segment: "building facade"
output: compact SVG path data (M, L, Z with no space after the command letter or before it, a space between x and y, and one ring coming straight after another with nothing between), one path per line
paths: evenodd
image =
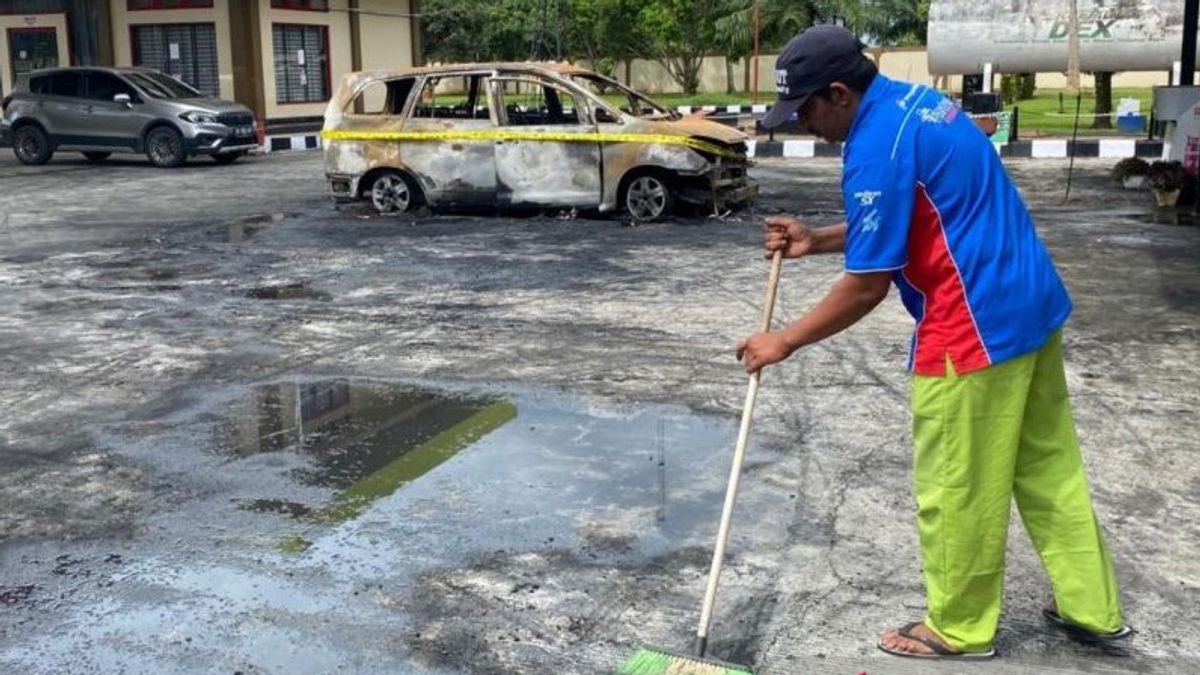
M318 129L326 104L341 77L347 72L377 68L401 68L420 63L419 0L0 0L0 94L10 91L19 75L38 68L67 65L147 66L174 75L204 93L240 102L254 110L257 119L263 120L270 135Z

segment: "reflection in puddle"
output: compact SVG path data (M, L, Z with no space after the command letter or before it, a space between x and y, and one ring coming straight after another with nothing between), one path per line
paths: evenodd
M319 509L286 500L255 500L242 503L244 509L326 521L353 518L371 501L388 495L421 476L515 417L517 408L509 401L492 397L449 396L441 392L369 382L335 380L323 382L267 385L256 390L248 412L239 416L230 446L233 453L242 456L290 450L312 459L312 466L292 472L301 483L339 490L332 506Z

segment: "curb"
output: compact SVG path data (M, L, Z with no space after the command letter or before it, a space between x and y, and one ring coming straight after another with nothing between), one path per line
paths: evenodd
M999 154L1006 158L1060 159L1070 157L1072 149L1077 158L1110 158L1117 159L1130 157L1151 158L1162 158L1164 142L1133 139L1098 139L1071 141L1064 139L1047 139L1045 140L1019 141L1006 144L993 144ZM769 158L779 157L790 158L837 157L842 156L842 144L811 140L802 139L779 141L752 141L748 143L748 153L750 157Z
M261 148L263 153L290 151L317 150L323 147L318 133L290 135L267 135Z
M1107 158L1118 159L1131 157L1150 158L1162 158L1164 142L1138 139L1091 139L1072 142L1065 139L1043 139L1045 140L1019 141L993 145L1003 158L1059 159L1070 157L1072 148L1076 158ZM842 157L842 143L829 143L812 139L798 139L781 141L753 140L748 142L748 156L762 158L825 158ZM319 134L308 134L267 136L262 147L262 153L313 150L320 150L323 146Z

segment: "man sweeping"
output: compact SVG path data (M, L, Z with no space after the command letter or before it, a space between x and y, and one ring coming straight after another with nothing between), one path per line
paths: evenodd
M793 38L776 62L778 100L762 124L772 129L796 113L800 127L831 142L844 141L843 189L847 222L813 229L790 217L770 217L766 222L766 248L791 258L820 253L845 253L845 272L816 307L784 329L755 335L738 344L737 354L751 373L855 324L881 302L894 283L916 323L910 357L915 489L927 604L926 617L884 632L877 645L892 655L931 658L991 657L1000 609L1010 503L1014 498L1053 587L1053 599L1042 612L1048 620L1080 637L1103 641L1127 636L1113 565L1092 508L1067 395L1060 332L1072 309L1068 294L1036 232L1028 210L987 137L950 100L928 87L891 80L879 74L854 35L836 26L814 26Z

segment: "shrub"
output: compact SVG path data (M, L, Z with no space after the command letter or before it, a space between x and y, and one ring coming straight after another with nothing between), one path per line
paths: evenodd
M1131 157L1120 160L1112 169L1112 175L1119 180L1134 176L1145 176L1149 174L1150 164L1141 158L1134 157Z
M1185 173L1180 161L1156 161L1150 165L1147 174L1153 188L1158 191L1167 192L1182 189L1185 179Z

